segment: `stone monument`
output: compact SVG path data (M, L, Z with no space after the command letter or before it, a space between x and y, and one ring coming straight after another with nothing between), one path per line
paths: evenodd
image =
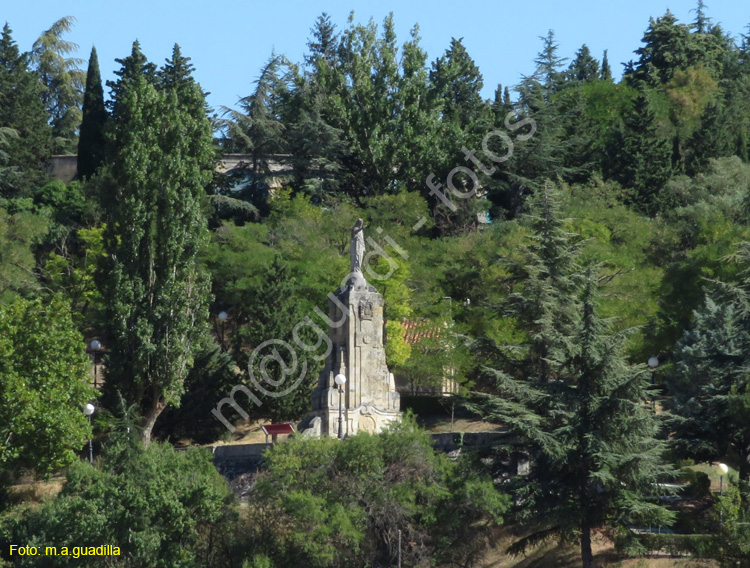
M343 435L353 435L360 431L379 433L387 423L401 420L399 394L396 390L393 374L387 368L384 344L384 301L382 295L366 282L362 269L365 252L364 227L362 219L358 219L352 230L350 245L350 274L344 286L329 296L329 332L332 348L312 396L312 410L301 426L309 426L308 435L338 436L339 394L334 378L340 373L346 377L342 400L343 414Z

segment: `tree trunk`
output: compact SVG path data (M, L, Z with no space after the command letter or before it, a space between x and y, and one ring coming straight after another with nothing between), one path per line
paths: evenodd
M156 421L165 408L167 403L161 398L157 398L143 417L143 428L141 432L141 438L145 447L149 446L151 441L152 431Z
M581 530L581 550L582 564L583 568L594 568L594 563L591 545L591 527L585 522Z

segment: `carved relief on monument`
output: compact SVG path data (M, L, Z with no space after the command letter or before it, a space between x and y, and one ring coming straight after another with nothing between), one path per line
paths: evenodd
M373 320L373 305L372 301L366 300L362 300L359 305L359 316L360 320Z

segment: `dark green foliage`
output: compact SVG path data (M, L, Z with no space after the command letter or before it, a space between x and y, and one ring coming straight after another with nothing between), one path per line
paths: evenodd
M652 20L642 39L644 45L635 51L639 58L637 62L631 62L626 69L624 78L634 86L638 88L664 86L673 78L677 70L684 70L690 67L702 66L716 75L721 73L725 51L723 33L691 33L690 26L679 23L673 14L668 11L662 17Z
M485 347L486 374L494 383L489 394L480 394L470 407L488 419L509 426L523 441L532 463L529 475L515 479L518 519L528 530L527 536L513 544L517 552L555 535L563 540L579 538L584 568L592 567L591 536L595 528L646 521L668 523L670 516L652 501L654 485L668 470L661 466L661 446L655 439L660 423L646 402L651 395L647 390L648 374L644 366L628 365L624 353L626 335L611 333L611 323L598 315L599 287L595 270L582 274L578 261L577 235L564 231L555 192L548 190L534 200L532 208L532 244L527 247L528 260L516 286L518 291L510 296L510 313L516 316L525 340L516 345Z
M12 130L14 135L9 136L7 130L4 141L3 150L7 158L0 163L14 169L5 172L0 181L3 198L27 194L29 188L43 179L42 168L43 162L51 153L52 134L41 98L42 94L42 87L37 76L30 68L28 53L21 53L12 37L12 31L6 22L0 38L0 127Z
M141 79L152 84L155 81L156 65L148 61L140 49L140 43L136 40L132 46L131 55L122 59L115 59L115 61L121 65L120 69L113 72L120 78L115 81L108 81L107 85L110 89L110 99L107 103L112 114L118 116L125 112L117 108L119 104L124 103L124 96L128 89Z
M310 410L310 391L315 386L323 355L321 348L310 351L300 348L294 337L295 328L299 325L297 336L305 345L314 346L321 342L308 325L301 325L312 313L305 313L304 302L300 301L300 286L292 275L288 264L277 255L271 264L265 268L257 286L252 288L243 308L236 315L236 325L240 326L233 338L235 358L238 365L249 372L251 382L265 396L260 396L263 403L262 414L276 421L298 421ZM276 349L283 361L271 358L272 349ZM280 341L286 344L270 344L265 348L261 347L269 341Z
M567 71L568 81L578 85L592 81L600 77L599 63L591 55L589 48L584 44L577 52L575 57ZM602 78L604 78L604 73L602 70ZM611 77L611 69L609 72Z
M741 493L741 489L736 485L728 485L724 495L720 498L716 508L719 515L719 533L714 539L713 545L710 550L712 557L718 559L725 566L732 566L743 568L750 566L750 510L748 506L748 495Z
M102 296L105 300L109 349L106 384L107 400L111 403L120 392L130 404L139 403L142 412L144 440L148 442L155 421L168 404L178 405L184 390L184 381L192 364L195 348L205 330L208 300L207 276L197 264L197 255L206 238L206 221L203 210L205 190L212 177L213 156L210 123L204 112L203 96L198 85L190 81L157 89L147 75L141 72L151 68L136 45L119 73L120 79L111 89L115 95L111 144L112 154L111 174L115 184L115 194L105 199L107 227L103 235L107 258L101 269Z
M261 515L265 522L248 526L251 550L256 554L263 554L270 562L266 566L293 566L328 567L394 565L398 555L398 529L402 534L402 560L405 566L420 566L441 563L466 565L475 562L490 528L500 523L508 505L508 498L497 491L489 478L477 473L464 461L452 462L433 451L427 435L415 427L413 420L408 419L379 436L361 434L341 442L334 439L312 440L295 440L276 446L265 454L264 468L250 494L251 517L257 518Z
M161 438L168 438L174 441L188 439L200 444L212 442L220 438L224 431L224 426L210 413L241 379L236 372L234 363L229 353L222 351L220 346L212 342L196 352L194 362L185 380L185 393L182 397L179 407L167 407L155 429L155 435Z
M30 53L32 65L44 88L42 92L42 101L46 109L53 136L53 153L69 154L74 152L77 145L76 134L81 121L81 107L84 97L84 87L86 76L79 67L84 60L68 56L79 48L75 43L63 39L64 35L70 32L75 21L74 17L68 16L58 20L36 40Z
M97 172L105 157L105 137L104 130L108 116L104 103L103 91L96 48L94 47L91 52L88 67L83 105L78 147L78 177L87 179Z
M49 229L49 224L45 216L28 210L12 211L0 208L0 303L7 303L19 295L29 296L39 292L40 284L35 274L36 262L34 250L47 234Z
M750 480L749 452L750 434L745 418L750 407L750 387L747 380L747 361L749 320L747 291L748 263L750 259L749 245L743 242L737 255L742 270L738 284L723 284L707 296L703 307L695 313L693 326L677 345L673 372L668 385L673 398L674 412L675 446L684 455L689 455L703 461L725 460L739 470L741 479Z
M607 50L605 50L604 53L601 66L600 78L605 81L612 81L613 77L612 76L612 71L608 59Z
M166 445L155 443L146 450L120 445L108 448L98 468L80 461L68 470L62 493L40 508L26 510L15 518L6 518L0 529L3 555L7 554L10 544L20 541L42 547L55 545L59 555L63 547L68 547L69 556L46 556L44 566L57 567L88 566L95 567L194 568L206 566L232 567L239 564L231 547L236 514L229 489L211 462L209 451L196 449L177 451ZM120 547L120 556L88 556L73 558L73 547L111 545ZM22 566L38 566L38 558L28 557L13 565Z
M632 111L624 118L624 130L615 143L619 149L613 174L622 185L633 188L636 193L634 205L642 211L649 213L667 209L669 203L664 203L660 194L664 186L672 174L672 143L662 135L654 112L647 95L641 92L636 99Z

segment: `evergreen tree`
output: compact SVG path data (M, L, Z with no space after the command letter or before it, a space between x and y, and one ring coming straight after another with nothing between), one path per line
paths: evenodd
M567 72L568 81L575 85L580 85L594 80L598 78L600 73L599 64L591 55L589 48L584 44L576 53L576 57L572 62Z
M514 291L509 295L505 313L516 319L520 328L527 338L524 348L526 352L522 358L518 359L512 355L513 348L503 357L509 362L515 361L509 370L516 376L533 376L542 381L555 380L554 371L549 365L549 359L552 353L561 347L560 342L573 331L574 315L578 309L576 294L581 282L580 247L578 236L566 230L567 219L561 217L561 193L548 182L527 200L529 211L522 219L532 231L522 253L523 263L513 263L508 266Z
M641 92L636 99L632 110L624 119L624 131L615 144L618 149L615 170L613 174L620 183L635 190L636 194L635 205L645 211L653 213L661 207L669 206L660 202L660 192L672 174L672 143L661 134L654 112L646 95Z
M427 113L434 113L423 129L424 135L433 132L433 136L428 136L423 150L412 157L418 163L424 162L426 156L435 155L428 163L430 167L420 177L423 192L428 191L423 180L432 173L438 180L445 180L456 165L465 161L466 157L462 149L480 149L482 137L491 129L493 117L491 109L481 96L483 81L482 75L460 39L453 38L449 47L442 56L433 62L429 74L428 103L431 108L425 109ZM449 191L454 210L431 194L427 195L433 207L438 229L447 233L474 228L481 203L476 199L453 199ZM474 184L473 180L459 175L451 179L453 184L459 192L468 193ZM418 101L422 93L416 93Z
M668 10L663 16L655 20L652 18L642 40L643 46L635 51L639 58L636 63L630 62L626 68L625 79L633 86L637 88L643 85L652 87L662 85L670 81L676 69L686 69L691 63L691 48L693 44L689 27L684 24L679 24L675 16Z
M603 56L601 67L600 78L605 81L613 81L612 72L608 58L607 50L605 50Z
M30 187L40 182L44 177L42 173L43 162L51 152L51 131L42 101L42 87L37 77L29 68L29 54L21 54L12 36L12 31L6 22L0 37L0 128L12 129L16 135L6 136L3 150L7 155L6 165L11 168L16 168L12 175L6 175L2 191L5 198L28 192Z
M86 76L79 67L84 61L80 59L68 56L79 48L76 44L62 38L71 31L75 18L68 16L58 20L36 40L31 51L31 63L43 84L42 100L47 111L52 129L55 153L73 153L77 145L76 133L81 122L81 106L83 102Z
M478 68L464 46L461 39L452 38L450 45L443 56L433 62L430 74L430 95L441 103L442 122L455 122L462 130L484 116L485 109L481 93L483 86L483 78Z
M119 81L114 85L112 144L112 175L115 185L115 195L105 201L107 227L104 238L107 260L102 268L101 280L108 330L107 400L112 404L120 393L129 405L138 404L142 418L142 438L149 444L154 423L168 404L179 405L185 378L192 365L195 347L199 345L207 317L208 281L196 259L206 235L206 221L201 207L206 188L212 177L212 144L211 125L206 115L198 116L182 102L176 85L164 86L158 91L149 75L133 71L152 70L135 43L131 58L124 59ZM198 86L189 83L182 88L193 91L192 98L201 102L203 96Z
M706 14L706 6L704 0L697 0L697 6L693 11L697 14L693 23L693 27L698 34L702 34L708 32L710 28L710 20Z
M321 61L325 62L329 65L333 64L337 56L338 42L337 34L335 30L336 26L332 22L330 16L324 11L317 19L311 31L312 37L307 44L310 54L305 56L306 63L314 67L319 65Z
M340 94L342 77L338 61L339 39L335 27L328 14L322 13L311 30L312 37L308 41L309 54L304 57L308 68L294 79L295 87L291 93L286 107L287 135L290 157L295 173L294 186L309 195L317 202L324 202L343 185L343 161L349 153L349 145L343 135L338 118L338 110L341 106L337 101Z
M229 117L224 123L227 128L231 151L246 153L250 155L251 181L241 193L243 198L249 201L264 214L268 214L268 178L271 172L270 165L272 157L285 152L287 148L286 125L281 119L282 105L286 95L287 87L281 73L283 67L288 65L287 59L274 53L264 66L256 83L256 89L252 95L240 99L239 104L242 110L238 111L226 108L224 110Z
M554 31L550 29L547 35L538 37L542 40L542 50L538 54L534 61L537 67L534 77L543 87L545 95L545 99L549 101L552 95L560 89L564 79L564 75L561 69L568 58L562 58L558 56L558 45L555 40Z
M268 341L283 341L290 345L295 346L293 334L295 327L302 319L300 315L303 311L299 298L299 287L288 265L280 256L276 256L257 287L253 289L252 300L236 316L236 324L241 326L234 337L234 354L237 365L251 372L250 384L263 403L261 414L276 421L301 420L309 410L310 392L315 386L320 365L320 355L293 347L295 354L280 346L276 352L283 360L275 359L271 362L265 359L271 349L259 349L257 358L251 356L248 368L248 354ZM301 340L308 345L315 345L319 339L305 326L296 332Z
M674 369L668 382L669 390L673 397L675 439L674 444L681 454L700 461L725 461L738 469L742 480L750 482L750 430L746 418L750 408L750 384L748 380L750 365L747 355L750 348L750 244L742 243L736 257L742 268L739 284L719 283L706 297L704 305L696 312L692 328L685 333L676 348Z
M121 65L120 69L113 72L119 77L116 81L108 81L107 85L110 89L110 98L108 102L109 109L113 116L119 116L125 114L117 109L118 102L123 99L123 94L133 83L137 82L142 78L146 79L149 84L155 82L156 65L148 61L140 48L140 44L137 39L132 45L131 54L123 59L115 59L115 61Z
M480 395L471 407L489 420L506 425L518 435L529 452L531 467L529 474L512 480L517 506L515 513L528 535L513 543L512 550L516 552L556 536L563 540L578 539L584 568L593 567L591 540L593 529L647 522L669 524L671 516L651 500L654 485L669 471L660 464L662 445L655 439L660 423L646 402L652 393L647 392L648 374L646 367L628 365L624 353L625 335L611 333L611 323L597 315L599 281L593 269L582 275L571 250L576 236L559 231L540 232L541 226L533 232L539 244L537 265L551 267L563 262L559 272L534 271L517 298L536 309L523 312L537 330L529 332L525 343L507 349L506 361L519 358L525 362L523 374L489 361L485 371L494 381L493 393ZM553 281L562 279L565 286L555 298Z
M105 106L97 53L93 46L90 57L87 74L85 94L83 104L83 116L80 129L78 148L78 176L82 178L88 178L97 172L105 157L105 137L104 130L108 116Z

